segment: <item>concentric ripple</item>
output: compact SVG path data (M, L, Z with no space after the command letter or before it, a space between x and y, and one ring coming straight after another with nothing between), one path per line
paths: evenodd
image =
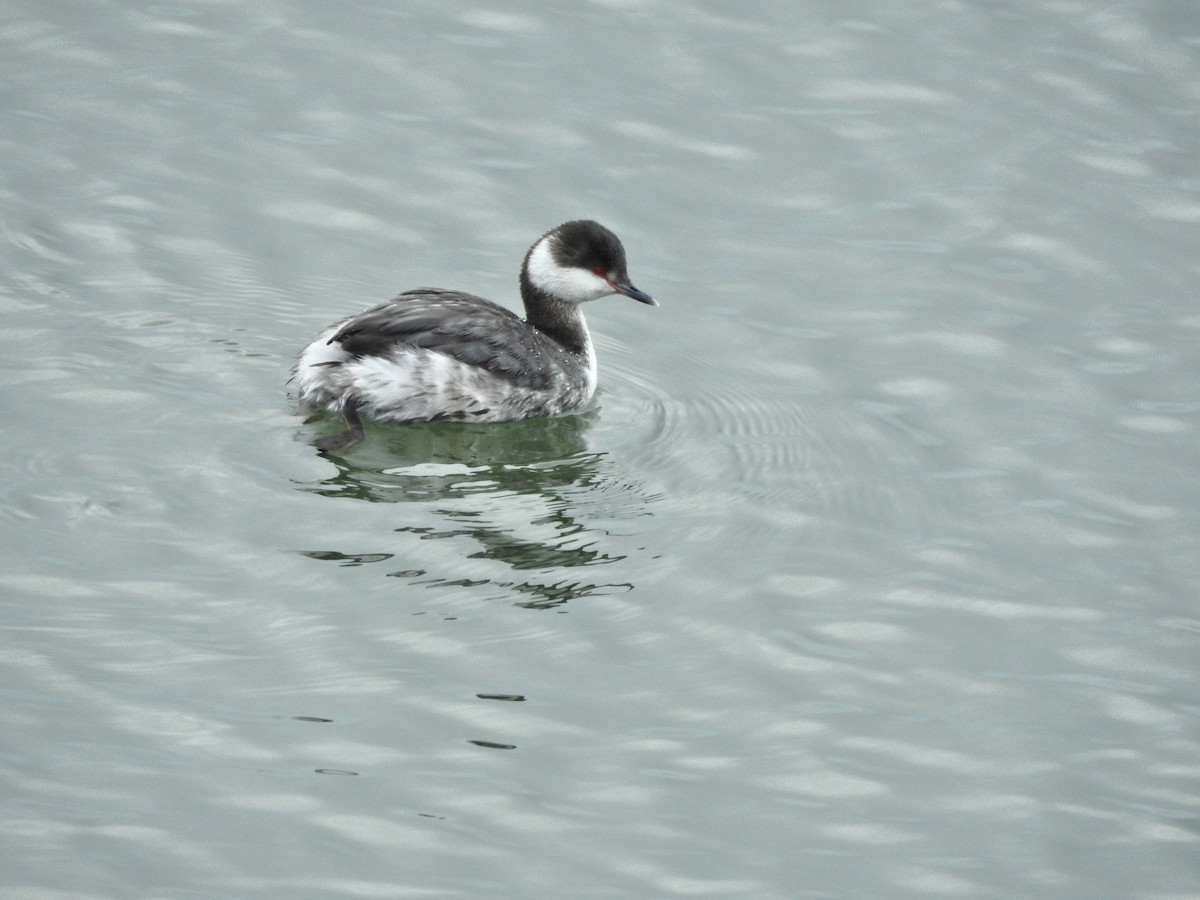
M899 455L892 429L903 426L903 411L880 412L869 405L823 396L801 395L783 383L765 383L756 390L745 378L732 385L693 360L694 373L684 372L668 386L652 383L638 374L639 369L620 360L610 368L597 431L604 440L615 439L619 446L613 452L657 485L666 496L686 503L690 512L729 516L748 526L736 512L749 513L749 527L771 529L799 514L823 519L835 514L885 525L922 517L929 498L922 485L927 479L919 441L908 442L908 451Z

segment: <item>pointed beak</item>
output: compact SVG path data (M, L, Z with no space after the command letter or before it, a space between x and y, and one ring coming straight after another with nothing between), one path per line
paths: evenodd
M615 292L626 296L651 306L658 306L657 302L648 294L644 292L627 282L621 282L609 281L610 285Z

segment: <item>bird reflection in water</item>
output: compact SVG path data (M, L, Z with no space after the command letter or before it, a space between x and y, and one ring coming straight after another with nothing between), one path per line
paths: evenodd
M626 543L612 538L612 523L648 515L653 498L639 485L616 473L605 454L587 450L584 436L592 414L481 425L441 424L373 427L365 442L347 457L329 456L338 472L321 482L297 485L299 489L325 496L403 505L405 523L394 528L388 542L396 548L373 548L368 552L343 548L300 551L305 556L349 566L390 562L388 574L416 587L476 589L490 599L504 598L526 608L555 608L579 597L627 592L632 584L573 578L569 571L619 562L629 553ZM470 542L466 550L446 556L403 540ZM544 578L496 578L487 563L502 563L506 572L536 572Z

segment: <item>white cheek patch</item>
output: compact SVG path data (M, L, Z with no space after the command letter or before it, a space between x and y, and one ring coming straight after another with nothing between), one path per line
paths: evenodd
M575 303L590 301L615 292L606 280L581 268L560 266L554 259L547 238L539 242L530 253L528 267L529 279L535 286L559 299Z

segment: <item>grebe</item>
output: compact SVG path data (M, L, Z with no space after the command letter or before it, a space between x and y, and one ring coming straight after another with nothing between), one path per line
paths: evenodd
M655 307L656 300L630 283L623 246L614 233L590 219L562 223L539 238L525 254L520 273L520 288L526 319L480 296L438 288L417 288L330 327L301 352L294 374L302 404L343 413L349 430L315 442L320 451L341 451L359 442L364 434L361 418L402 423L445 421L494 422L567 413L583 408L594 394L597 378L596 358L580 304L611 294L621 294Z

